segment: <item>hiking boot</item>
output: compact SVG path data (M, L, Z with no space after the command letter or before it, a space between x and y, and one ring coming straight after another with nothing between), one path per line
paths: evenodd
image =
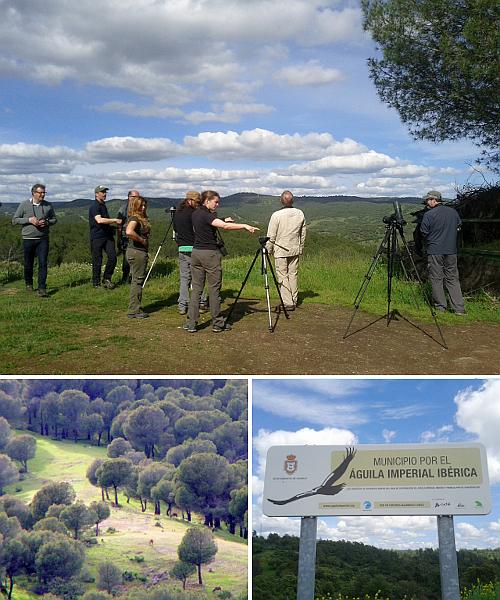
M178 309L179 315L186 315L188 311L187 307L179 307Z
M212 330L214 333L218 333L231 330L232 328L232 326L228 323L227 323L222 326L216 325L215 324L212 328Z
M148 318L149 316L149 314L144 312L140 312L136 313L132 313L127 315L129 319L136 318L141 319Z
M33 285L31 284L27 284L26 287L26 291L29 292L33 292L34 290Z
M196 333L197 331L196 326L194 325L189 324L189 322L185 322L183 326L183 329L190 333Z
M104 280L103 281L103 287L106 289L111 290L115 288L115 286L110 279L106 279Z
M49 296L46 289L44 288L39 288L37 291L37 295L40 297L46 298Z
M200 313L205 313L209 311L209 307L208 304L204 303L200 303L199 310Z

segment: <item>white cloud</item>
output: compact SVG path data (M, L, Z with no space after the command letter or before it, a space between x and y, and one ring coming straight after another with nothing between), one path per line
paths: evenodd
M390 443L396 436L397 432L393 430L383 429L382 434L383 438L386 443Z
M491 482L500 483L500 379L493 379L485 382L479 389L467 388L460 392L454 399L457 409L455 418L458 425L468 432L472 434L485 445L488 453L488 468Z
M49 147L36 144L17 143L15 144L0 144L0 173L6 174L37 173L70 173L81 159L80 153L67 147L59 146Z
M445 443L449 441L449 436L448 434L453 432L453 425L445 425L433 431L428 430L421 433L420 438L421 443Z
M398 161L386 155L372 150L347 156L339 156L335 155L329 156L307 163L292 166L290 170L296 173L314 173L328 175L326 174L347 173L369 173L378 171L386 167L396 165Z
M292 86L313 86L324 85L340 81L345 77L340 70L333 68L328 68L321 66L317 60L311 60L306 63L293 65L281 68L276 75L275 78L284 82Z
M90 162L131 161L129 162L144 161L156 161L178 155L182 153L182 148L170 140L165 138L161 139L127 137L116 137L106 138L87 143L85 149L86 153L85 158Z
M335 140L330 133L288 134L280 134L260 128L251 130L245 130L240 133L234 131L220 132L204 132L194 136L185 136L184 141L185 147L194 154L199 154L219 159L249 159L262 161L277 160L308 160L318 158L328 154L345 155L350 156L361 152L366 148L348 137L341 142Z

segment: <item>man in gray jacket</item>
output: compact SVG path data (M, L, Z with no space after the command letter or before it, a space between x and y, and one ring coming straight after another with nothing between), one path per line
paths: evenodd
M304 214L301 210L293 207L293 194L289 191L284 191L281 195L282 208L272 214L268 227L267 236L271 239L267 244L268 251L274 254L275 260L276 275L280 286L280 291L285 308L290 311L296 309L298 298L298 284L297 279L298 273L299 257L303 252L306 235L306 226Z
M447 301L445 293L445 287L448 293L451 308L454 313L460 315L465 315L464 301L461 289L457 264L457 235L461 225L461 221L457 211L453 208L442 204L442 196L440 192L432 190L427 193L424 200L429 210L424 214L420 227L421 232L425 238L428 263L429 279L431 283L433 300L436 310L443 312L447 310Z
M35 256L38 260L38 295L42 297L48 297L46 286L49 245L49 227L58 222L52 205L45 200L46 189L45 185L38 183L31 188L32 197L19 205L12 219L12 225L22 225L22 235L24 255L24 277L27 291L33 291L33 273Z

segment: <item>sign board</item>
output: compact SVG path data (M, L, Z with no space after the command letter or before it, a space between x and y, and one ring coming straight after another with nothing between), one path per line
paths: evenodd
M397 444L344 446L275 446L268 449L264 488L263 513L270 516L422 515L482 515L491 512L491 501L485 449L480 443L458 444L424 444L402 445Z

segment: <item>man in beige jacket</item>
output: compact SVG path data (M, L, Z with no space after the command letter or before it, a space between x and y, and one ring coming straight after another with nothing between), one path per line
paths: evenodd
M274 254L276 275L279 283L283 303L288 311L294 310L297 305L298 293L297 276L298 272L299 258L303 251L306 234L306 226L304 214L301 210L293 207L293 194L289 191L284 191L281 195L282 208L272 214L268 227L267 235L270 239L267 245L268 252Z

